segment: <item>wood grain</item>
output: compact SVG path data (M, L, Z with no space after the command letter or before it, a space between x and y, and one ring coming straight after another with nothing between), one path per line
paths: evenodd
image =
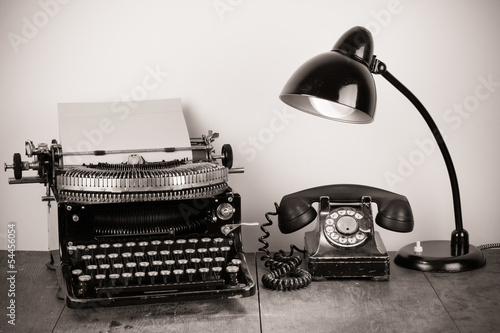
M449 314L461 332L498 332L500 328L500 249L492 249L484 251L487 263L484 267L471 271L459 273L426 273L427 276L437 295L447 310Z
M265 289L260 282L261 276L269 271L259 259L261 254L246 254L252 275L259 284L257 294L246 298L159 304L77 310L66 308L63 302L56 298L57 285L55 272L44 267L49 258L48 252L16 251L17 266L16 281L16 327L8 325L6 313L9 300L7 296L7 251L0 251L0 266L4 271L0 284L0 306L4 311L0 320L0 332L208 332L262 332L307 332L497 332L500 324L500 249L485 250L487 261L486 267L469 272L455 273L423 273L399 267L391 261L391 281L351 280L341 280L315 281L305 289L289 292L281 292Z
M15 288L15 294L16 314L15 327L7 323L6 308L10 299L7 294L8 287L7 280L7 251L0 251L0 266L4 271L2 275L5 277L0 280L0 308L3 309L0 319L0 332L51 332L57 321L65 306L61 300L57 299L56 294L58 286L55 272L46 268L45 263L49 261L49 252L20 251L16 251L16 268L17 270Z
M409 270L396 266L391 258L391 276L390 281L354 280L339 280L314 281L305 289L284 292L265 289L261 284L260 291L263 332L302 332L306 327L309 332L458 332L452 320L436 295L432 287L423 273ZM262 263L257 267L261 276L265 269Z

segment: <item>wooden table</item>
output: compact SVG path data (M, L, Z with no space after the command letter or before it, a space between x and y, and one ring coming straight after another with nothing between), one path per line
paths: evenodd
M487 265L479 270L461 273L423 273L399 267L391 262L391 281L379 282L367 280L332 280L312 283L308 288L290 292L279 292L266 289L260 283L260 277L268 271L259 259L262 254L246 254L253 276L259 283L257 293L251 297L218 301L188 302L76 310L67 308L62 301L56 298L57 283L55 273L44 266L49 257L47 252L16 251L15 297L8 296L10 284L7 266L7 251L0 251L0 266L5 271L0 283L0 307L4 313L0 318L0 332L213 332L433 332L498 332L500 328L500 249L485 250ZM15 326L8 324L9 301L15 299Z

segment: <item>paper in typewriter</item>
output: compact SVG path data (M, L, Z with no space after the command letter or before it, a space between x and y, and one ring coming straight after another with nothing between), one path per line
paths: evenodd
M188 131L183 114L180 99L164 99L160 100L153 100L122 102L86 103L58 103L60 142L62 146L63 154L69 152L80 152L102 150L114 150L149 149L179 147L191 147ZM101 156L88 155L64 156L63 161L65 165L77 165L102 162L113 163L125 163L131 153L122 153L120 154L108 154ZM192 159L191 150L186 151L166 152L139 152L134 154L141 155L147 162L166 161L185 158Z

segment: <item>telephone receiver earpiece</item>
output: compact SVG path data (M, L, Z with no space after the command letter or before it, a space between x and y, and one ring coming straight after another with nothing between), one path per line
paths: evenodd
M313 202L318 202L321 196L328 196L332 201L350 203L359 203L363 196L368 196L378 205L378 213L375 220L379 226L392 231L401 232L409 232L413 230L414 222L412 211L409 203L406 197L398 194L377 188L362 185L342 184L336 185L329 185L312 188L289 194L283 197L279 206L278 217L278 225L281 232L285 234L294 232L306 226L316 219L317 213L312 206Z

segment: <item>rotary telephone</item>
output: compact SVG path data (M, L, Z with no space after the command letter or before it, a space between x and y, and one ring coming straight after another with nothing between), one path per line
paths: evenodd
M407 198L401 195L377 188L360 185L346 185L342 184L316 187L289 194L283 197L279 206L275 204L277 212L265 214L269 223L262 226L262 230L266 235L259 239L265 246L259 250L268 253L260 259L266 260L266 266L270 267L272 272L263 276L263 285L275 289L296 289L308 285L312 279L319 280L330 278L370 278L374 280L388 280L390 275L388 254L378 232L374 230L372 203L377 203L378 212L375 218L376 224L386 229L397 232L409 232L413 230L414 221L412 211ZM316 229L305 233L303 251L292 245L289 256L280 250L272 259L267 249L268 244L265 240L270 234L265 228L273 223L268 215L278 215L278 228L282 233L287 234L300 230L318 218ZM307 270L299 268L302 259L298 256L293 256L294 249L304 253ZM313 206L314 202L318 202L318 211Z

